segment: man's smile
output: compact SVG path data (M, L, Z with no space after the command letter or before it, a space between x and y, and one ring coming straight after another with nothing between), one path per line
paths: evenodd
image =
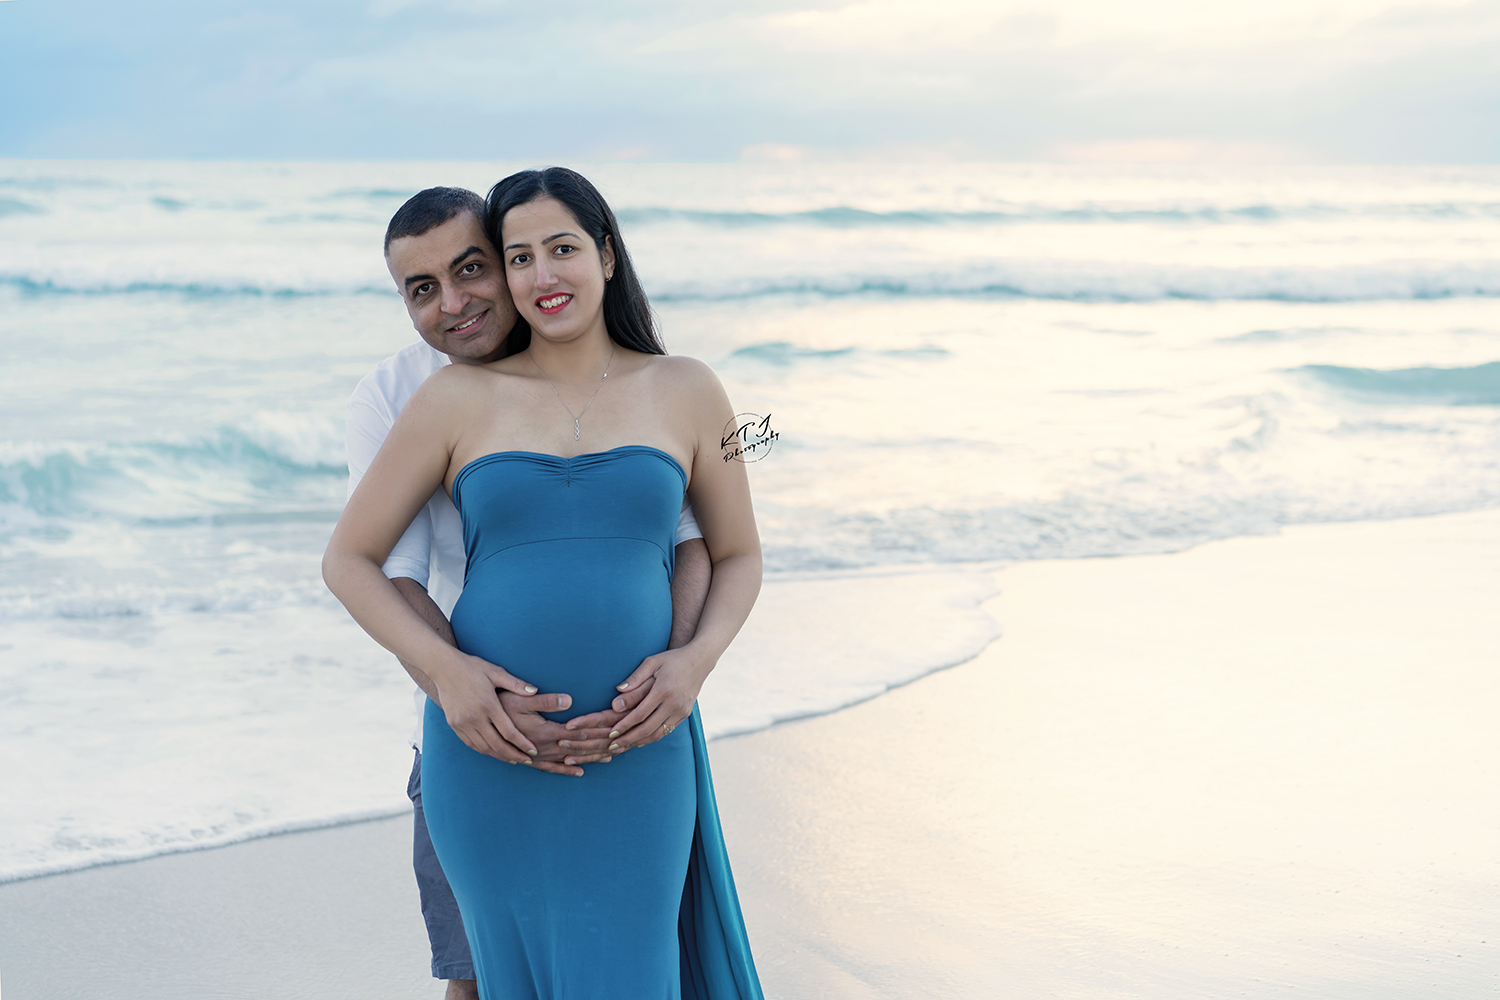
M489 310L487 309L465 320L459 324L449 328L448 333L461 336L474 332L477 328L479 323L488 315Z
M563 293L536 299L535 304L540 311L545 314L554 314L559 311L569 303L574 296L569 293Z

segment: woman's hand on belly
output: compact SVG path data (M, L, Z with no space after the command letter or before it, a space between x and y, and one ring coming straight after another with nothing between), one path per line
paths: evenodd
M444 713L449 726L464 744L471 749L511 763L529 763L538 753L537 747L516 727L500 702L499 691L503 689L517 694L534 695L538 689L484 659L451 649L451 655L440 666L425 670L438 690L437 703Z
M685 721L692 711L701 688L714 664L703 664L685 646L650 656L617 688L627 696L644 693L638 705L618 723L610 750L616 753L659 740Z

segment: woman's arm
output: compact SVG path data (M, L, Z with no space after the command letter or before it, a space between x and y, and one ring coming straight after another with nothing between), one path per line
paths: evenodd
M733 420L733 410L719 380L706 365L689 359L673 358L670 376L683 384L680 416L692 430L693 448L689 493L712 562L712 576L703 613L691 642L648 658L618 688L627 692L649 683L650 689L641 703L618 724L615 745L623 749L656 741L687 718L706 678L750 614L761 585L762 559L745 467L740 461L724 461L721 445L722 429Z
M443 640L410 606L380 568L407 525L445 479L460 427L464 426L462 381L478 374L442 370L429 379L410 400L348 502L327 547L322 564L324 581L356 620L377 642L427 676L454 732L472 749L515 763L529 761L537 748L518 731L500 705L496 688L531 695L537 690L495 665L463 653Z

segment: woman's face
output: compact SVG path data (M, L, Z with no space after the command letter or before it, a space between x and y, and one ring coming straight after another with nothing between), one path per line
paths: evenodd
M534 333L554 342L569 342L597 327L603 330L603 297L606 282L613 275L614 255L608 237L602 254L569 210L555 199L544 197L509 210L502 221L501 233L507 281L518 312L529 322Z

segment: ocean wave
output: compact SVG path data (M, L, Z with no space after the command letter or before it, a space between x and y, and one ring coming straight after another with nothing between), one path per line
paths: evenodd
M1426 367L1386 370L1328 365L1308 365L1298 369L1325 384L1353 396L1377 402L1396 402L1461 406L1500 406L1500 361L1475 366L1448 368Z
M0 218L15 215L36 215L45 214L45 210L39 207L17 199L9 198L0 198Z
M74 516L111 511L132 521L171 517L199 520L231 512L222 510L228 482L244 485L242 503L288 492L289 480L346 476L341 430L334 421L281 413L264 413L236 426L224 426L203 437L104 444L14 442L0 443L0 504L45 517ZM0 517L0 532L22 526L22 519ZM208 499L195 486L206 477L213 481Z
M265 413L236 425L222 426L204 437L105 444L18 442L0 442L0 475L36 472L53 466L75 471L119 465L124 457L151 453L183 461L237 464L246 461L271 464L290 470L326 473L347 471L342 453L341 429L332 421L293 414Z
M177 854L213 849L264 838L377 821L407 814L411 807L397 805L291 821L266 821L241 825L222 824L183 830L122 830L115 836L74 838L74 843L52 843L47 850L34 850L18 858L7 858L0 862L0 884Z
M291 225L304 226L312 224L359 225L374 224L383 224L383 220L368 214L363 215L332 212L311 212L297 213L293 212L266 216L263 221L270 226Z
M976 509L947 509L935 505L856 514L808 510L759 512L768 572L840 571L906 564L999 563L1173 553L1218 539L1273 534L1286 525L1411 517L1500 506L1500 481L1492 470L1466 489L1425 495L1335 498L1314 496L1292 489L1261 488L1237 493L1193 495L1165 489L1165 495L1137 500L1083 494Z
M952 211L915 209L878 211L849 206L831 206L790 212L716 211L657 207L622 208L617 214L621 224L644 226L681 223L720 228L803 226L830 228L969 226L1051 223L1077 225L1160 224L1170 225L1270 223L1310 220L1371 219L1420 219L1443 220L1500 218L1500 202L1438 202L1403 204L1341 204L1323 203L1279 205L1260 203L1226 206L1199 204L1142 206L1074 205L1020 205L982 210Z
M917 276L872 275L765 277L718 284L684 283L651 289L655 301L727 301L778 296L812 296L828 298L875 295L915 298L942 297L993 297L1085 302L1225 301L1346 302L1500 296L1500 264L1435 264L1420 261L1331 268L1291 267L1222 268L1195 266L1140 265L1086 261L1047 261L1001 261L991 265Z
M119 187L118 182L102 178L41 176L42 177L8 177L0 176L0 187L47 193L72 189L90 190L94 191Z
M1132 507L1077 495L1054 500L975 509L922 507L852 514L798 510L794 520L773 514L762 518L767 570L782 572L848 570L907 563L1023 562L1032 560L1168 553L1220 538L1274 533L1282 523L1280 506L1236 502L1228 498L1203 497L1172 505Z
M942 271L812 273L776 273L764 264L747 263L750 272L687 280L645 273L643 282L655 302L727 302L794 296L829 298L884 296L907 298L983 297L1085 302L1228 301L1339 302L1422 300L1500 296L1500 264L1488 262L1389 261L1375 264L1322 267L1225 267L1101 261L1017 258L973 261ZM76 279L62 269L0 271L0 285L30 296L171 294L192 297L321 297L345 295L395 296L390 284L356 270L340 276L287 268L268 259L264 274L202 276L177 280L129 276L107 277L85 271Z
M362 200L386 202L391 201L404 201L418 192L417 188L346 188L309 198L314 202L323 202L357 200Z
M101 622L123 619L152 619L171 614L232 614L261 613L280 608L337 607L337 603L314 572L293 580L257 577L250 571L239 571L233 558L225 557L214 580L199 579L196 573L182 568L180 580L171 583L57 584L42 586L0 586L0 621L30 621L52 619L73 622ZM150 567L142 565L137 574L150 577ZM316 570L316 560L309 560L309 570Z
M1246 344L1269 343L1282 343L1314 339L1331 335L1358 333L1357 328L1342 326L1317 326L1251 330L1240 334L1216 338L1218 343L1239 343Z
M8 287L30 296L104 296L150 294L170 294L193 298L250 297L300 298L351 295L378 295L395 297L397 293L387 285L360 282L341 285L335 283L311 281L304 285L296 286L263 279L251 279L235 282L197 280L177 281L132 280L119 282L101 281L70 282L62 278L0 273L0 287Z
M803 348L785 341L777 341L750 345L736 350L729 355L726 362L749 361L781 367L786 367L802 362L814 361L851 360L863 357L908 358L913 359L947 357L951 353L940 347L932 346L874 351L856 347L825 349Z

